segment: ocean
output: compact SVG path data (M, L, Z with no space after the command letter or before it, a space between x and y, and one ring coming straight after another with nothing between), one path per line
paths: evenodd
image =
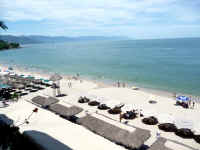
M132 40L110 41L83 41L59 43L39 44L33 44L25 45L20 49L4 51L0 51L0 63L12 66L19 66L24 68L28 68L32 70L39 70L50 73L55 72L62 74L71 75L78 73L83 77L89 79L102 81L110 83L118 81L125 82L131 85L147 88L172 92L184 93L193 95L200 96L200 38L182 38L178 39L165 39L143 40Z

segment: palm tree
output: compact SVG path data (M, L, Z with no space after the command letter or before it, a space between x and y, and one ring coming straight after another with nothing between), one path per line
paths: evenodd
M0 28L4 29L2 30L7 30L8 28L4 23L3 21L0 21Z

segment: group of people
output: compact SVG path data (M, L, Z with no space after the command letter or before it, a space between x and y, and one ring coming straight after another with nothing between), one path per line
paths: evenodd
M195 102L191 100L189 100L187 104L188 106L188 108L194 109L195 105Z
M122 82L124 83L122 83L119 81L118 80L116 84L118 88L121 87L126 87L126 83Z
M68 88L72 88L72 82L70 81L68 81Z
M77 74L71 77L71 79L78 80L80 76L80 74L78 72ZM68 88L72 88L72 81L71 83L70 78L68 82L67 85L68 83ZM82 80L80 78L80 83L82 83Z

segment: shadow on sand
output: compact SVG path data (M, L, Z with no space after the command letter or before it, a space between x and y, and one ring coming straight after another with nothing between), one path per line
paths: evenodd
M73 149L57 140L49 135L45 133L39 131L33 130L27 130L29 131L24 131L23 134L27 139L28 143L23 143L26 145L29 143L33 143L32 147L33 146L38 150L73 150ZM11 119L7 116L3 114L0 114L0 125L7 124L8 126L12 126L14 122L13 121L12 119ZM22 148L25 147L27 146L25 146L24 146L20 148L24 149ZM27 141L22 141L25 142Z
M62 150L71 150L73 149L64 144L52 137L45 133L33 130L29 130L31 131L24 131L24 133L23 134L33 141L36 144L41 148L39 149L46 150L57 150L55 149Z

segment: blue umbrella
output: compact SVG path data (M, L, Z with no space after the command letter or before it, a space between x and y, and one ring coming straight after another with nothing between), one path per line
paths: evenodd
M186 101L190 100L189 99L189 97L183 96L179 96L178 95L177 100Z

